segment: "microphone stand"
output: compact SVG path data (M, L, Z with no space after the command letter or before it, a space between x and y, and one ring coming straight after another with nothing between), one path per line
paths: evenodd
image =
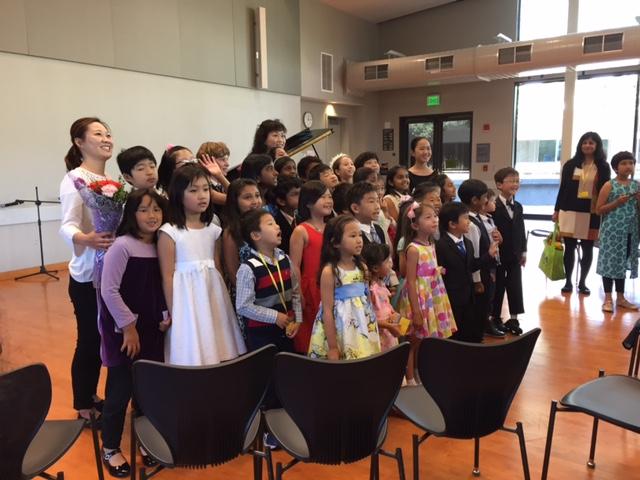
M36 199L34 200L16 199L12 204L34 203L36 205L37 215L37 223L38 229L41 264L38 272L17 277L14 279L15 281L39 275L46 275L56 280L60 278L56 276L57 270L50 271L46 269L44 262L43 243L40 208L40 204L59 204L59 201L43 201L39 199L38 186L35 187Z

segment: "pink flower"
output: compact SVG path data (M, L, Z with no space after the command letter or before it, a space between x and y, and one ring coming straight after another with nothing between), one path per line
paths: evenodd
M102 187L101 191L102 195L103 195L109 198L112 198L118 190L119 189L115 186L111 184L107 184Z

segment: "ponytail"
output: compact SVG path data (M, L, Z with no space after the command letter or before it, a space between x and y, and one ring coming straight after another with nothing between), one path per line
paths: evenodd
M82 162L82 155L78 147L74 143L69 150L67 154L64 159L65 161L67 171L70 171L80 166Z

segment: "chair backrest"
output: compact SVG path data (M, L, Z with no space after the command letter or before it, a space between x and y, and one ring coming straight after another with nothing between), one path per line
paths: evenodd
M418 357L418 366L421 381L442 412L446 427L446 435L455 438L469 438L480 437L491 433L502 427L511 404L524 375L541 329L536 328L513 340L487 345L467 343L451 340L428 338L421 342Z
M0 375L0 478L4 480L17 480L22 478L22 463L28 447L43 423L49 410L52 394L50 376L44 364L34 364Z
M388 351L363 359L336 362L309 358L282 352L276 356L276 366L274 375L275 389L283 407L303 434L309 448L310 461L326 464L335 464L353 462L368 456L376 449L378 438L401 385L409 352L409 345L404 343Z
M135 362L133 366L135 399L141 411L167 442L172 454L175 466L196 468L225 463L242 453L246 435L262 401L271 378L276 348L271 344L260 349L233 360L212 366L194 367L184 367L143 360Z

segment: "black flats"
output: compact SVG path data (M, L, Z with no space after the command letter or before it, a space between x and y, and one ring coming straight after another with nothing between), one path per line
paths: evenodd
M591 293L589 288L586 287L586 285L579 285L578 288L578 293L584 295L588 296Z
M131 468L128 462L125 461L123 464L116 466L112 466L109 461L113 456L122 452L119 448L107 453L102 449L102 460L110 475L117 478L122 478L129 477L131 473Z
M571 283L567 283L562 287L561 292L564 293L572 293L573 291L573 286Z

